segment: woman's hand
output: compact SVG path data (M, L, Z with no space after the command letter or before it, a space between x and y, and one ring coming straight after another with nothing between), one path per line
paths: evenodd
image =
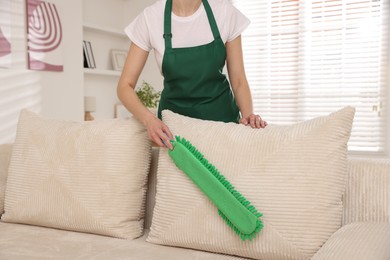
M246 117L241 118L239 122L241 124L248 125L248 124L253 128L265 128L268 124L266 121L262 120L262 118L258 115L252 114Z
M153 116L145 123L149 136L150 139L160 147L166 147L170 149L170 150L174 149L170 141L174 139L172 134L169 129L161 120L154 116Z

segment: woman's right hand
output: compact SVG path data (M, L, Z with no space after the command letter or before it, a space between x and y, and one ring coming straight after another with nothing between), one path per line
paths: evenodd
M142 49L135 44L131 44L121 76L118 83L117 89L118 97L122 104L146 127L149 135L149 138L159 146L162 147L166 146L170 149L174 149L170 141L173 137L167 126L144 106L134 91L137 81L146 62L149 54L149 52Z
M170 141L174 139L172 134L166 124L162 122L159 118L158 118L154 116L148 119L145 124L146 127L148 132L149 138L160 147L166 147L172 150L173 146Z

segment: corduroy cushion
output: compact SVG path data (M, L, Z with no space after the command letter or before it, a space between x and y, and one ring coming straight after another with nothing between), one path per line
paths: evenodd
M136 119L124 120L100 120L89 122L75 122L46 119L27 110L22 110L17 128L17 133L10 164L5 197L5 212L1 220L5 222L21 223L110 236L121 238L134 238L142 235L147 174L150 162L151 146L145 129Z
M312 256L322 245L341 225L342 209L341 199L345 188L347 145L350 135L355 108L348 107L329 115L289 126L268 125L265 129L253 129L239 124L207 121L185 117L168 111L163 111L163 118L173 134L186 138L228 179L233 186L263 214L264 228L253 241L242 241L226 224L218 214L217 210L204 194L174 164L165 150L160 151L157 180L157 194L151 229L147 241L153 243L185 247L260 259L305 259Z
M12 144L4 144L0 145L0 216L3 214L4 210L4 200L5 194L6 182L8 174L8 170L12 149Z

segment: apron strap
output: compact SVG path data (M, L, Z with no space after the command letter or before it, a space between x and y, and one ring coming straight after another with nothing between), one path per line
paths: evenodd
M164 32L163 36L165 43L165 49L172 49L172 41L171 24L171 20L172 4L172 0L167 0L166 2L164 16Z
M172 42L171 23L172 1L173 0L167 0L166 2L164 14L164 32L163 36L165 43L165 49L172 49ZM214 40L219 39L220 39L220 35L218 27L216 22L211 8L207 0L202 0L204 7L206 11L210 26L213 34Z
M202 1L207 14L210 26L212 30L213 35L215 40L221 37L220 36L220 35L218 27L216 22L211 8L207 0L204 0Z

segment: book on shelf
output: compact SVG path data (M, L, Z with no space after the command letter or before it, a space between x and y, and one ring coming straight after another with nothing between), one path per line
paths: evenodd
M85 41L84 39L83 44L83 50L84 64L84 68L96 68L96 65L93 53L92 46L90 41Z

